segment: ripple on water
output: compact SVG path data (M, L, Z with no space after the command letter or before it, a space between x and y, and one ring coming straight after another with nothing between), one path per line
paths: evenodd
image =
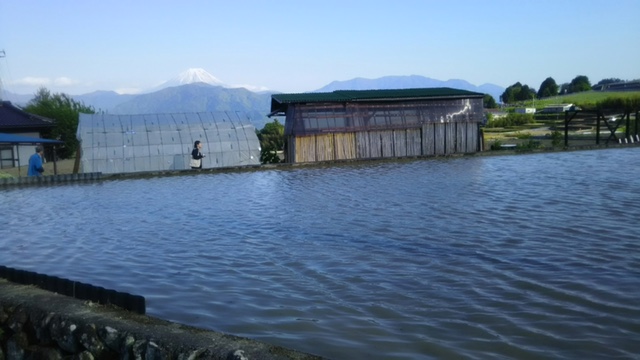
M3 190L0 205L0 263L69 278L146 296L148 313L165 319L254 338L334 358L354 357L374 359L459 358L631 358L640 352L637 340L640 336L640 243L633 227L639 217L640 179L631 172L619 172L619 164L639 164L636 148L589 152L557 153L510 157L445 159L347 165L312 169L295 169L116 181L68 186Z

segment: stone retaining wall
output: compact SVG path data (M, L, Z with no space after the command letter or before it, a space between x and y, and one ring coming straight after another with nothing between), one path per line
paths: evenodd
M182 360L201 359L248 360L295 359L300 360L322 359L320 357L241 337L191 327L123 310L117 307L101 305L68 297L30 286L19 285L0 278L0 360L41 359L45 360L72 359L90 360L95 359L178 359Z

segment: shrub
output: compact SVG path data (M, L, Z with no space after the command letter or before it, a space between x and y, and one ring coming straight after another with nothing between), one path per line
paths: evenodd
M502 148L502 142L499 140L497 140L493 142L490 147L491 150L501 150Z
M516 151L524 152L527 151L531 151L540 147L540 142L532 139L517 145L516 147Z
M517 132L515 135L517 139L531 139L532 136L531 133L523 133Z
M557 130L556 130L551 133L552 145L554 147L561 146L563 142L563 136L561 132Z
M257 132L257 135L260 141L261 149L261 163L265 164L270 163L279 163L280 159L276 152L284 149L285 140L284 133L284 125L280 123L276 118L273 122L265 124L264 128Z
M510 113L503 117L499 118L495 118L491 120L487 123L487 127L491 128L496 127L504 127L517 126L532 123L534 122L534 114L526 114Z

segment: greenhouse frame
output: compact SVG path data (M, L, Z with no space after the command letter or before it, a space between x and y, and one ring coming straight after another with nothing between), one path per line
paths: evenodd
M477 152L482 150L480 126L484 121L483 99L484 94L463 90L447 88L421 88L415 89L365 90L339 90L327 93L273 94L269 116L285 116L286 157L288 162L296 163L356 159L368 159L397 157L430 156Z
M204 112L198 113L121 115L101 114L80 114L77 132L80 152L80 172L125 173L190 169L189 161L195 141L199 140L202 144L202 152L205 156L202 163L203 169L210 168L231 167L260 164L260 145L255 128L246 114L239 112Z

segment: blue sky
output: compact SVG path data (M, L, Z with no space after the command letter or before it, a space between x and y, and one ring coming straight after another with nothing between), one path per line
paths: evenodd
M0 5L0 47L7 55L0 59L0 77L4 91L23 94L34 93L39 86L73 95L98 90L134 92L151 88L190 68L202 68L227 84L248 84L285 92L313 91L335 80L347 80L358 77L375 78L390 75L419 75L440 80L463 79L477 85L491 83L506 87L518 81L537 89L549 75L559 84L570 81L578 75L585 75L594 83L611 76L627 80L640 78L640 0L483 0L387 0L271 0L184 0L180 1L146 0L129 1L69 0L1 0Z

